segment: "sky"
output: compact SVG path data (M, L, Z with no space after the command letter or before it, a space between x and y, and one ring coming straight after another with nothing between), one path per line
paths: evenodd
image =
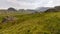
M60 5L60 0L0 0L0 9L5 9L11 7L18 9L34 9L38 7L52 7Z

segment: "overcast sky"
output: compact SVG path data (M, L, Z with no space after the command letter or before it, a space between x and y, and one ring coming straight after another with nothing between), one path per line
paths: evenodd
M6 8L13 7L18 9L22 8L20 9L33 9L39 7L45 7L43 6L48 7L53 7L57 5L60 5L60 0L0 0L0 8L3 8L1 9Z

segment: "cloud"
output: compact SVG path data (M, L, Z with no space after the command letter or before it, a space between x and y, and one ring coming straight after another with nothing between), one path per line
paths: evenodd
M9 2L16 2L18 0L6 0Z
M46 7L54 7L54 5L53 1L48 1L47 5L46 3L45 6Z
M60 5L60 0L0 0L0 8L4 8L13 7L19 9L19 8L23 8L28 9L26 8L33 9L39 7L43 7L43 6L47 7L51 7L52 5L52 7L58 5Z
M34 3L29 3L31 2L29 1L27 0L26 1L22 0L17 0L11 1L13 0L8 0L6 1L11 3L9 4L11 4L15 7L24 8L34 8L38 5L35 4L38 4L33 2L32 0L31 1L32 2Z

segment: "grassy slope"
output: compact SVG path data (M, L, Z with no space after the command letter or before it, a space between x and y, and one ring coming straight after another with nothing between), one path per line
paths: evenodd
M16 15L11 15L16 17L20 19L16 21L18 22L12 23L3 23L3 25L0 25L0 34L60 34L60 12L53 12L52 13L48 13L38 14L40 13L32 14L28 14L24 15L16 14L18 15L14 14ZM0 16L1 17L0 20L2 20L2 18L4 15L4 14Z

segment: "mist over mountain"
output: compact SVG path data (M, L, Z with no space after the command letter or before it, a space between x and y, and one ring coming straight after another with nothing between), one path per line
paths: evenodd
M57 6L53 7L38 7L34 9L18 9L18 10L12 7L5 9L7 10L3 9L2 10L8 11L6 10L10 11L14 11L25 12L33 12L31 13L40 12L46 12L44 11L51 12L56 11L60 11L60 6ZM1 9L0 8L0 10L1 10Z
M60 6L56 6L53 8L51 8L45 11L46 12L56 12L60 11Z
M36 8L36 10L42 12L40 11L45 11L51 8L52 7L40 7Z

